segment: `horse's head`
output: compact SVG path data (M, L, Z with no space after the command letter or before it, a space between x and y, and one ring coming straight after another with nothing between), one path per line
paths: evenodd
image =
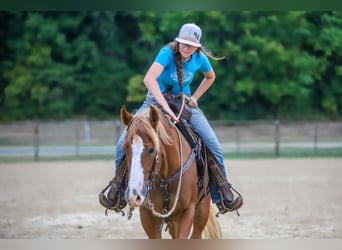
M139 114L131 115L124 106L121 109L121 120L127 127L127 133L125 141L123 145L127 160L129 177L127 190L126 191L126 200L133 206L140 206L143 202L146 196L147 190L147 183L153 172L157 170L160 163L161 155L161 145L160 136L164 142L170 142L170 139L167 135L160 121L160 115L158 109L153 106Z

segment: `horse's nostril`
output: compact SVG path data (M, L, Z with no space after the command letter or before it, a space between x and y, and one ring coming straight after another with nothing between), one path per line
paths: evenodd
M138 195L136 199L136 201L140 201L141 199L140 195Z

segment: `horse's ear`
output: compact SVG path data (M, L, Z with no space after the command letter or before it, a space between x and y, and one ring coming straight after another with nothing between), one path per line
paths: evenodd
M159 114L158 110L155 106L151 105L150 108L150 117L149 115L151 126L152 124L152 127L156 129L157 125L159 121Z
M133 116L128 112L125 106L122 106L121 109L120 113L121 117L121 120L123 124L128 125L130 122Z

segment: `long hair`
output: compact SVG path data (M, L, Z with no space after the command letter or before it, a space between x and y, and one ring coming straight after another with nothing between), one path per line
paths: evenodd
M172 50L172 52L174 56L175 66L176 64L177 76L178 80L180 89L182 93L183 87L183 81L182 76L183 70L182 63L182 59L181 55L179 51L179 42L178 42L175 40L166 45L169 46ZM214 56L212 52L208 49L208 47L202 45L202 46L198 48L195 52L199 57L200 53L201 52L207 56L208 57L214 60L221 60L225 58L226 57L218 57Z

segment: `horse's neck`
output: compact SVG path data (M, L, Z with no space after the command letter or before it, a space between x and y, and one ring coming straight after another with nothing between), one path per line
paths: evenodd
M166 118L162 118L162 122L168 134L172 136L173 140L172 145L167 145L162 143L164 158L163 156L162 165L160 171L164 178L172 176L179 171L181 167L184 163L186 159L185 158L189 157L189 153L187 152L189 147L183 136L180 131L177 131L177 129L174 125L170 126Z

